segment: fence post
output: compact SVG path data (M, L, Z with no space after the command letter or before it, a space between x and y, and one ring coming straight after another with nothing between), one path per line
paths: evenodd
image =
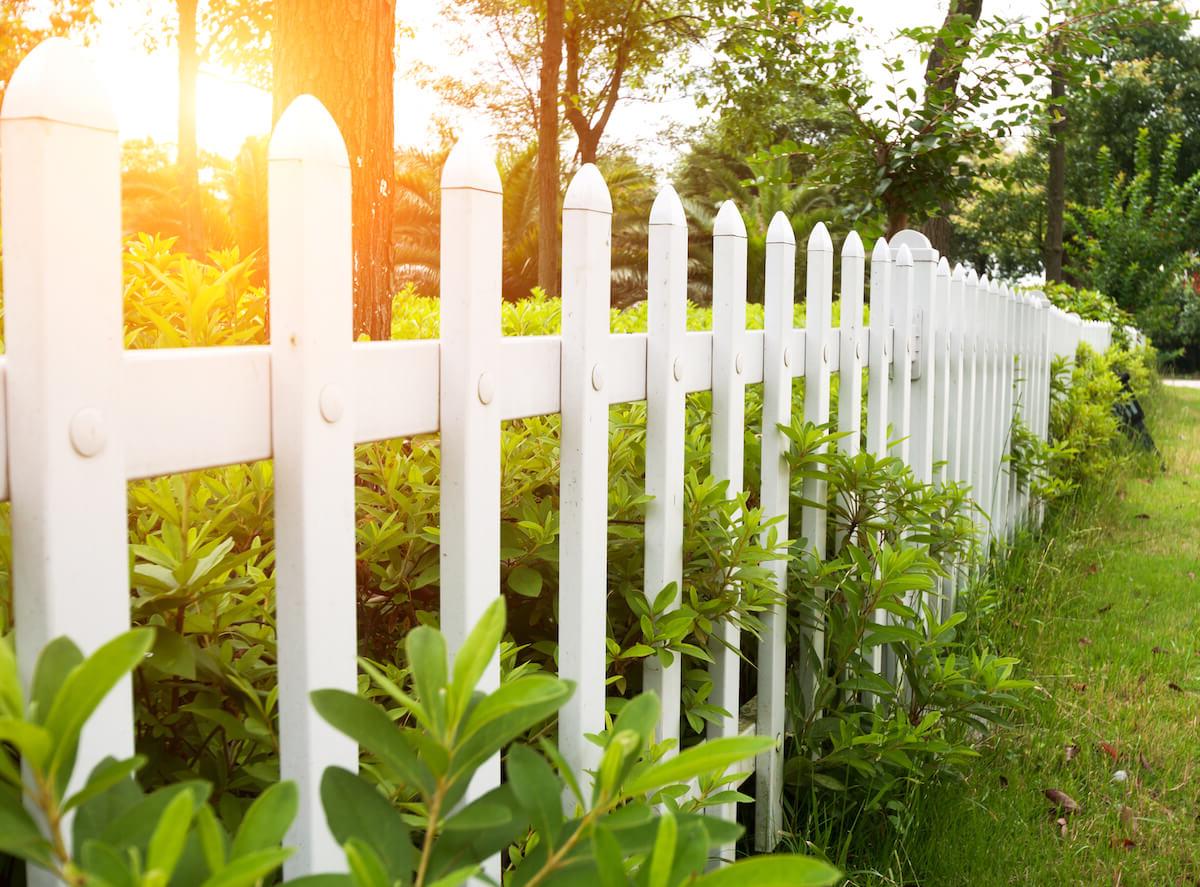
M286 865L290 876L345 868L344 853L328 829L320 804L320 779L327 765L357 771L358 745L326 723L309 704L309 693L325 686L356 692L356 612L354 458L351 346L353 338L350 167L343 141L334 120L316 98L307 95L296 98L278 120L268 148L268 200L270 251L272 433L273 441L276 531L276 583L281 777L297 781L301 807L287 838L298 850Z
M946 398L947 425L946 468L945 477L948 482L967 483L963 443L964 427L963 423L965 364L965 273L962 265L958 263L953 270L949 284L949 294L946 307L946 362L949 368ZM964 578L964 563L960 560L951 566L948 584L947 615L953 614L956 605L957 592Z
M500 592L500 413L497 387L501 377L498 364L500 338L502 219L501 183L490 150L479 142L463 139L450 151L441 177L440 418L441 448L440 506L440 621L453 657L479 618ZM499 761L497 757L479 768L467 796L474 799L499 784ZM499 658L494 656L481 681L481 690L492 691L499 685Z
M889 381L893 353L892 330L892 308L890 294L890 284L893 275L891 253L888 243L882 236L875 241L871 258L870 285L868 401L866 442L867 450L878 459L886 456L888 448L888 411Z
M891 251L887 241L881 236L875 242L871 257L870 282L869 343L866 448L875 459L885 458L888 452L888 408L891 365L893 355L892 322L892 309L890 291L893 274ZM873 672L883 674L885 666L883 646L876 644L871 647L870 656ZM877 608L874 622L881 625L887 622L887 612Z
M792 336L796 241L790 223L783 213L777 212L769 225L766 240L764 310L764 375L761 447L761 503L766 517L780 516L782 522L764 532L763 544L768 547L787 536L790 494L790 473L787 459L788 441L778 426L790 426L792 401ZM782 817L782 792L783 742L786 718L785 691L787 672L786 637L786 604L771 606L762 616L763 627L757 656L757 734L773 737L776 747L760 755L756 763L756 809L755 848L768 853L777 845ZM787 561L777 560L769 565L774 575L776 590L781 598L787 595Z
M906 464L910 464L911 384L913 345L911 338L913 263L911 252L907 246L896 246L891 246L893 257L891 282L889 286L893 335L893 354L889 384L889 396L888 415L892 430L890 436L892 442L898 442L896 455Z
M677 608L681 593L683 530L685 405L684 354L686 332L687 230L683 205L673 188L667 186L658 194L650 213L649 239L646 452L646 494L651 497L646 509L644 591L648 601L652 601L669 586L675 586L669 609ZM678 739L682 666L677 653L669 667L656 657L645 659L644 687L657 693L662 703L658 740Z
M715 479L728 481L726 496L731 499L742 493L744 477L745 403L745 371L744 340L746 311L747 241L745 224L734 202L726 201L719 208L713 227L712 365L711 471ZM708 650L713 659L710 669L713 686L711 702L730 714L707 727L708 738L738 735L739 729L740 630L732 621L724 621L715 626ZM728 803L715 808L713 814L731 821L736 820L736 804ZM731 845L720 850L722 858L733 855Z
M87 52L58 38L41 43L22 61L11 78L0 115L0 154L3 158L2 214L7 365L8 454L12 531L12 580L16 651L23 683L28 686L37 657L47 642L66 635L88 654L130 627L125 464L121 427L122 393L120 389L123 331L120 200L120 149L115 114ZM105 755L125 759L134 751L131 683L127 677L107 696L83 730L71 789L75 789ZM53 880L45 871L30 869L31 881L42 884Z
M944 256L938 259L930 300L930 345L935 355L931 397L933 409L933 433L932 442L933 480L944 483L951 478L949 424L950 420L949 399L951 367L950 300L951 273L948 262Z
M911 378L909 444L905 461L910 465L917 480L929 484L933 478L932 472L934 437L934 398L937 356L932 330L934 281L938 255L924 235L917 231L907 230L898 233L890 242L894 251L901 245L909 248L913 264L911 289L908 304L909 329L907 339L912 345L910 373Z
M831 238L824 224L819 221L810 234L807 247L804 417L806 422L818 426L829 423L831 391L832 349L834 345L831 326L833 274L833 250ZM825 468L818 464L813 467L814 475L803 480L803 496L808 502L821 503L817 506L805 505L801 511L801 531L809 555L819 561L826 556L827 511L824 506L828 485L823 476ZM805 664L806 651L801 640L801 686L807 708L812 709L824 659L824 593L813 588L814 609L811 636L812 662ZM823 444L816 452L823 453L828 449Z
M979 420L981 416L980 402L982 396L980 299L978 293L978 276L973 268L968 267L963 276L960 318L963 333L964 371L962 417L962 439L960 448L963 465L962 479L969 485L973 499L978 500L980 489L977 452L977 444L980 433ZM973 518L977 528L981 526L981 519L977 510Z
M596 165L586 164L573 176L563 202L562 265L561 430L559 572L559 641L558 662L560 676L576 682L576 691L559 713L559 747L582 787L599 762L599 751L584 735L599 733L605 726L607 591L608 450L609 400L605 385L609 324L612 203L607 186Z

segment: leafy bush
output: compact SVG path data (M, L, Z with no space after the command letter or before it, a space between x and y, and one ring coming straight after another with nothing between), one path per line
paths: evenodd
M323 875L318 883L351 887L455 887L480 873L483 862L507 850L510 885L565 884L593 874L601 884L724 885L747 879L763 885L832 885L841 875L823 863L801 856L758 857L703 876L711 849L736 839L741 827L701 813L705 806L745 797L726 790L718 799L702 787L729 783L724 770L770 748L769 737L721 738L667 758L652 742L659 706L652 693L630 700L601 739L603 750L590 796L585 795L551 743L510 748L505 759L509 780L469 803L460 803L479 767L532 727L552 715L573 691L569 683L544 674L511 678L488 695L476 688L504 633L504 605L497 600L477 625L449 668L444 637L429 627L416 628L406 639L411 672L407 693L367 663L368 672L404 714L397 725L382 708L355 694L330 689L313 693L313 704L326 720L362 745L375 759L369 773L385 775L390 793L415 794L416 812L405 817L373 779L334 766L325 770L320 791L330 829L345 851L349 873ZM204 802L210 787L202 780L181 781L144 795L134 778L145 758L102 761L78 791L69 790L80 731L100 702L149 650L153 633L138 628L107 643L87 659L65 638L51 643L39 657L26 706L11 646L0 640L0 782L0 849L51 871L66 884L252 886L271 875L291 852L280 845L299 805L295 784L274 783L256 799L231 837ZM564 816L562 799L569 788L577 803L574 817Z

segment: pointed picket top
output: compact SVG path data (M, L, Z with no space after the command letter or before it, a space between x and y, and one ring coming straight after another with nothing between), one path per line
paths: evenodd
M832 253L833 249L832 240L824 222L818 222L814 227L808 240L807 249L808 252L823 252Z
M787 216L781 211L777 211L770 222L767 232L766 242L795 245L795 235Z
M660 190L651 208L649 223L651 225L677 226L682 227L686 226L686 219L682 203L674 188L669 183Z
M565 195L563 205L564 210L579 210L596 212L611 215L613 211L610 192L603 176L595 164L588 163L581 166L572 178Z
M989 278L987 274L983 274L978 278L977 285L981 291L989 291L990 283Z
M912 254L907 245L903 244L896 250L895 263L898 266L911 267L913 264Z
M63 38L50 38L37 45L19 64L9 80L0 114L2 120L38 119L115 133L119 129L115 110L89 51Z
M734 201L728 199L722 203L714 220L713 237L728 236L746 238L747 234L743 218Z
M842 258L850 258L863 257L865 253L861 238L856 231L852 229L848 234L843 244L842 251Z
M885 237L881 236L875 241L871 257L872 263L883 262L887 262L891 260L891 253L890 246Z
M440 186L442 190L460 189L465 190L474 190L498 194L502 194L502 186L493 151L489 144L482 139L472 135L464 135L455 145L447 158L443 169Z
M268 159L272 161L281 160L298 160L318 163L341 168L349 168L349 160L344 141L335 122L323 104L312 95L303 94L292 100L275 125L268 147Z
M968 285L973 286L978 284L979 280L978 274L973 267L967 265L964 275L964 282Z
M941 277L950 278L951 274L949 263L946 258L943 256L939 259L936 271L936 276Z

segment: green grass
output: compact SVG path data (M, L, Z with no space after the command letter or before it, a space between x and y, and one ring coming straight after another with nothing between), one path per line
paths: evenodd
M1021 726L993 738L965 781L931 787L911 806L912 825L875 868L884 872L852 878L854 884L982 885L1198 885L1200 873L1200 390L1162 389L1150 402L1151 426L1168 463L1165 474L1148 467L1119 471L1108 494L1095 494L1063 515L1037 540L1022 540L999 578L999 603L989 616L998 649L1019 656L1038 685L1038 699ZM1064 790L1082 807L1061 829L1042 791ZM1113 781L1118 769L1129 774L1124 782ZM1068 762L1067 745L1079 749ZM1101 742L1116 750L1115 762Z

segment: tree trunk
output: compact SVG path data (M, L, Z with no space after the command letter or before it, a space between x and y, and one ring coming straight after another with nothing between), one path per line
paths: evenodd
M345 0L335 5L323 0L279 0L276 5L272 44L274 120L298 94L312 94L322 102L339 126L347 147L351 168L354 266L354 335L366 334L372 339L390 339L394 270L392 256L394 153L393 94L395 31L395 0Z
M1044 256L1046 282L1062 282L1064 261L1064 228L1066 169L1066 122L1064 102L1066 88L1065 79L1059 69L1053 68L1050 79L1051 96L1050 103L1048 174L1046 191L1047 211Z
M958 22L965 21L969 26L961 36L950 41L939 39L935 41L928 58L925 74L926 92L925 103L946 103L954 99L963 68L962 57L982 14L982 0L951 0L942 28L944 33ZM949 258L953 242L954 229L950 217L954 207L950 201L944 200L939 204L938 214L928 219L922 227L922 231L941 255Z
M196 255L202 253L205 246L199 180L199 164L196 127L196 94L199 63L197 40L197 0L177 0L178 28L178 81L177 171L182 217L182 250Z
M538 285L549 294L556 295L559 291L558 281L559 131L559 77L562 57L564 0L547 0L547 10L541 57L539 89L537 174L538 178Z

